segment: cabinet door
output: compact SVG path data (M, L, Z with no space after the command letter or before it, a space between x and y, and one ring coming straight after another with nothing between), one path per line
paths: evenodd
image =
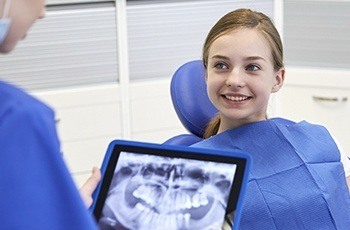
M295 121L305 120L311 123L320 124L326 126L339 142L341 146L345 149L346 153L350 156L350 145L349 138L350 124L349 120L350 110L349 102L350 96L350 91L345 89L330 88L324 87L301 86L287 85L281 91L280 97L281 101L280 106L281 117L289 118Z
M58 133L61 141L61 147L64 158L72 174L78 185L81 185L90 174L93 166L100 167L109 143L115 139L121 138L121 130L122 126L121 117L120 87L116 84L90 87L84 87L72 89L51 90L34 93L35 95L55 109L56 115Z
M141 141L162 143L168 139L179 134L188 133L182 125L176 114L172 104L170 93L170 80L165 79L163 80L155 80L146 82L146 81L135 82L130 85L131 111L131 129L132 139Z

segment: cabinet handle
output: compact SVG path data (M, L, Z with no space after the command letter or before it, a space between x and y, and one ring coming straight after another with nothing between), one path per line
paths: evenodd
M313 96L313 98L315 101L326 102L345 102L349 99L346 97L333 97L317 96Z

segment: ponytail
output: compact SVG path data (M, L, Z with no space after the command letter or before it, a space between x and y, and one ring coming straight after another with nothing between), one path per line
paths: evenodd
M218 115L216 115L208 124L205 130L203 137L204 138L206 139L216 134L217 134L218 130L219 130L220 120L220 116Z

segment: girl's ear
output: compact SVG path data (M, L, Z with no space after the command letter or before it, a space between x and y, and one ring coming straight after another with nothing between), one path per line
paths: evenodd
M282 87L284 82L285 74L285 70L283 67L281 68L275 72L275 83L271 91L273 93L278 92Z

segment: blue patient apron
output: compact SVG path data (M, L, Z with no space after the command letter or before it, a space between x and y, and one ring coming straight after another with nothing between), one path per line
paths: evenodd
M87 230L96 228L96 224L86 209L72 180L63 160L56 131L53 111L43 104L19 89L0 81L0 229L12 229L17 230L26 229L82 229Z
M283 229L289 229L293 230L306 229L324 230L329 229L350 229L350 197L346 182L344 170L340 158L339 150L326 129L321 126L312 125L304 121L297 123L278 118L268 120L250 124L221 133L194 145L196 147L225 149L246 152L251 156L251 167L250 176L244 200L239 229L260 229L264 230Z

